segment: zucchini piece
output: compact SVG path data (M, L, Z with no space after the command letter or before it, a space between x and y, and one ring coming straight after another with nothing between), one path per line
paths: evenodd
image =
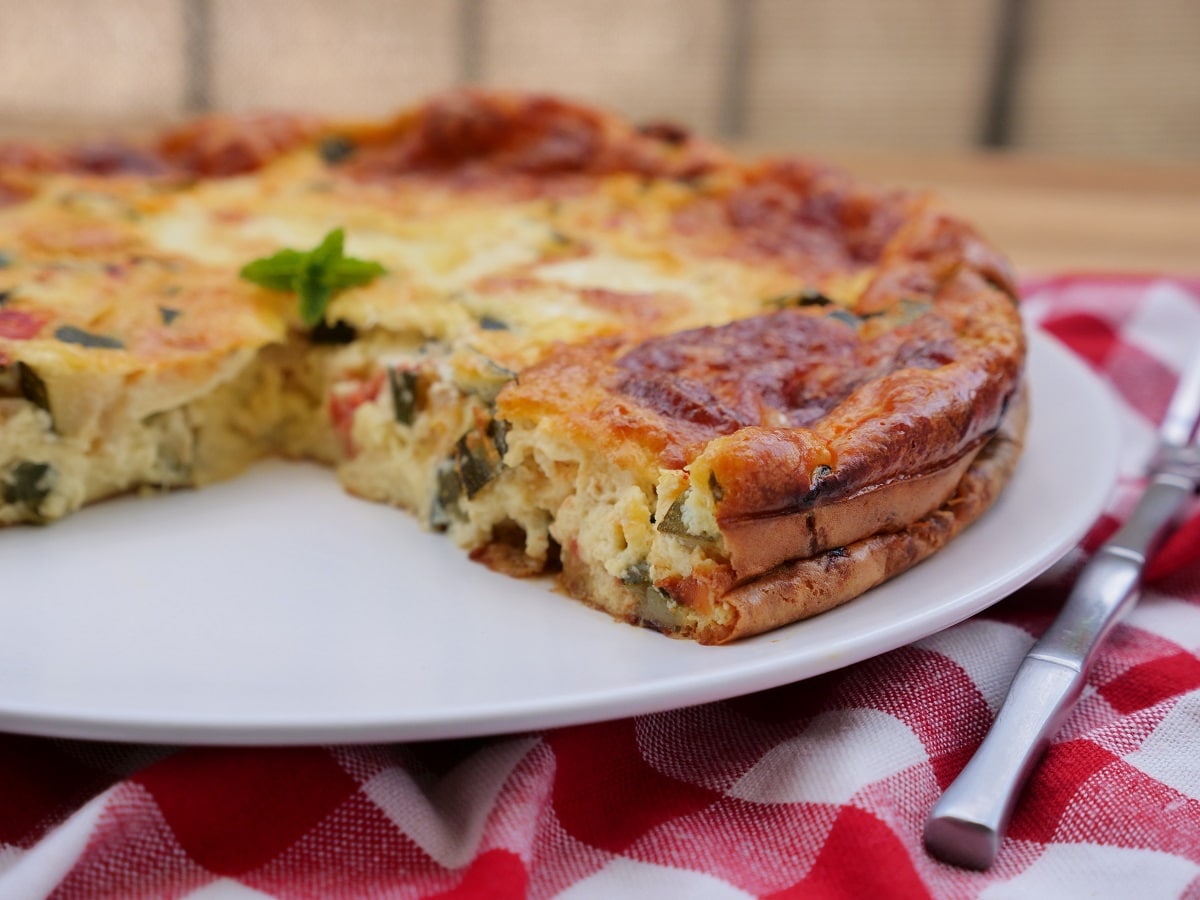
M638 614L643 621L657 628L669 631L678 631L685 623L685 610L668 592L655 585L650 585L645 590Z
M470 432L461 437L456 445L455 456L456 464L468 499L472 498L494 477L494 470L485 448L492 448L491 443L478 441L478 432Z
M453 458L442 461L436 472L436 487L429 517L430 527L439 530L445 530L454 520L462 517L458 504L462 491L462 482Z
M650 566L648 560L644 559L636 563L627 567L620 577L622 584L629 586L647 586L651 584L650 573Z
M508 450L507 439L507 434L510 424L503 420L493 419L488 423L487 434L491 439L502 461Z
M657 523L656 527L660 532L691 540L697 542L712 542L719 539L719 535L707 533L694 533L689 529L684 517L685 507L691 495L692 487L689 486L674 500L663 517L662 521Z
M486 424L467 431L457 441L449 461L457 474L459 487L470 500L493 480L504 466L503 458L507 450L507 423L490 418Z
M40 508L46 497L51 493L56 475L55 471L50 464L30 461L22 461L12 468L4 479L2 494L5 503L24 507L35 516L40 517Z
M691 536L683 520L683 509L692 488L688 487L675 499L664 515L662 521L656 524L657 529L661 532L681 536Z
M489 421L484 429L474 429L461 436L455 447L455 463L468 499L472 498L495 477L503 466L503 454L506 447L505 428L494 419Z
M419 378L416 372L395 367L387 367L387 374L394 411L394 417L397 422L404 425L412 425L416 417L418 398L417 391Z

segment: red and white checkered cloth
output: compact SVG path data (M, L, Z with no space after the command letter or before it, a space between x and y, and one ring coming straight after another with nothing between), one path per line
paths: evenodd
M927 857L920 838L926 813L984 735L1020 658L1057 612L1077 567L1129 511L1154 431L1186 356L1200 344L1200 281L1067 277L1027 285L1031 319L1080 355L1111 385L1127 437L1119 492L1082 547L1036 583L966 623L870 661L787 687L690 709L533 734L406 745L284 748L161 748L0 735L0 896L383 897L1090 897L1200 897L1200 510L1193 514L1152 564L1145 598L1107 644L1083 697L1037 771L994 867L983 874L957 869Z

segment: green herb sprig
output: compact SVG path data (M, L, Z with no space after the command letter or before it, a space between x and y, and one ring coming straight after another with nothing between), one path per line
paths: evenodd
M323 320L328 306L335 294L344 289L366 284L387 272L380 263L344 256L344 229L338 228L329 232L315 248L306 252L286 248L272 255L252 261L240 270L239 277L272 290L294 292L299 296L301 318L310 328Z

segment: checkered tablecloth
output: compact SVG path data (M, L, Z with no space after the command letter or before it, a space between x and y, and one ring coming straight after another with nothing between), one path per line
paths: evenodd
M925 815L983 737L1018 661L1059 608L1077 567L1131 509L1155 429L1186 356L1200 346L1200 281L1065 276L1026 285L1030 320L1073 350L1109 385L1124 428L1122 477L1108 510L1079 549L1029 587L965 623L873 660L777 690L689 709L538 733L406 745L272 748L166 748L0 735L0 897L568 897L573 898L916 897L1200 897L1200 510L1196 509L1151 565L1145 597L1108 643L1080 702L1038 769L994 868L984 873L956 869L927 857L920 842Z

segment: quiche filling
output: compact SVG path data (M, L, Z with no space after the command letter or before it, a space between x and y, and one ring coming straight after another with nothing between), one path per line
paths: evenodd
M342 124L288 117L201 120L149 143L57 149L0 144L0 524L52 521L94 500L128 491L192 487L233 476L265 454L327 463L352 494L406 508L488 565L517 576L559 569L568 592L621 618L712 643L765 630L844 601L929 554L986 508L1007 479L1021 446L1024 339L1005 262L970 229L924 196L872 190L823 165L793 160L741 163L675 129L637 129L611 116L549 98L465 92L438 98L387 123Z

